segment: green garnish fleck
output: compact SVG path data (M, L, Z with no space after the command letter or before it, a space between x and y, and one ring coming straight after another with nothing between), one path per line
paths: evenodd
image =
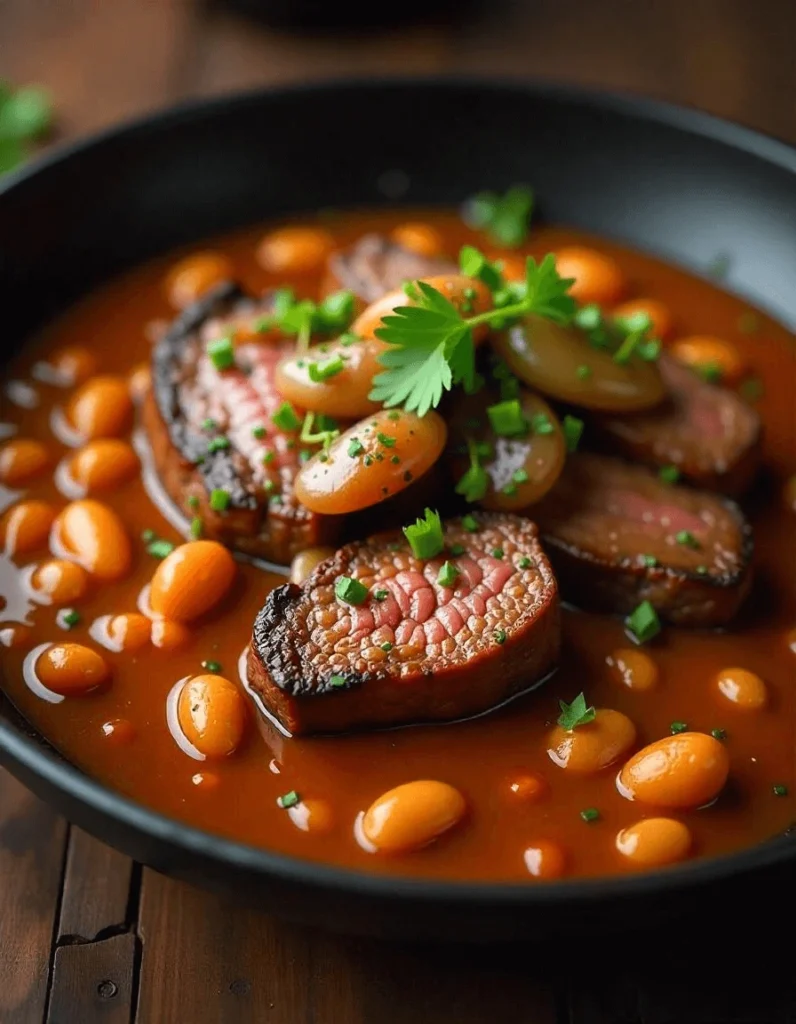
M165 558L175 549L175 545L171 542L157 538L147 545L146 549L147 553L156 558L161 559Z
M581 810L580 816L584 822L591 823L600 820L600 813L598 809L591 807Z
M588 365L582 364L577 367L576 374L579 379L584 380L589 379L592 375L592 369Z
M584 422L576 417L568 414L564 416L562 423L562 429L565 441L567 451L571 453L576 451L584 430Z
M689 530L680 530L675 535L675 541L680 545L695 549L699 549L701 546L696 537Z
M702 575L706 575L709 571L707 565L700 565L696 567L697 574Z
M225 337L209 342L206 349L208 356L215 367L219 370L224 370L234 366L234 350L230 336Z
M534 434L541 435L548 435L554 433L555 427L546 414L542 413L538 413L533 415L531 419L531 427Z
M773 794L778 797L782 797L787 796L789 791L787 786L783 784L774 784L772 789Z
M292 406L289 402L284 401L271 417L273 423L281 430L288 432L295 432L301 427L302 423Z
M655 637L661 630L660 621L654 606L646 599L638 605L625 621L625 625L631 634L638 643L644 643Z
M315 383L320 383L324 382L340 373L344 368L344 363L342 357L338 355L322 363L316 362L308 362L307 367L308 375L311 381Z
M670 730L673 735L676 735L688 731L688 726L686 722L677 720L670 723Z
M569 705L564 700L559 700L559 705L561 712L556 723L565 730L570 731L594 721L596 714L595 707L587 705L584 693L580 692Z
M189 508L194 510L199 508L200 504L199 498L195 495L189 495L187 499L186 498L186 503Z
M222 671L222 665L218 661L212 660L204 660L200 663L202 668L211 673L217 674Z
M335 587L335 594L337 598L346 603L355 606L361 605L366 601L369 592L367 587L363 585L360 581L351 577L341 576L337 581Z
M209 501L210 508L214 511L223 512L228 508L231 498L230 494L226 490L219 488L211 490Z
M491 552L492 557L496 559L502 559L504 556L504 550L499 547L494 547Z
M485 469L481 466L480 461L478 446L473 440L468 438L467 444L470 462L470 466L458 481L455 488L456 493L463 496L469 502L476 502L485 497L489 487L489 476Z
M467 551L464 545L456 543L449 546L449 552L452 556L457 557L462 555Z
M346 685L346 681L344 676L339 674L334 674L329 678L328 683L331 687L338 688L342 687Z
M380 645L381 650L389 653L393 649L393 645L390 641L386 641Z
M388 590L381 588L373 592L373 597L377 602L381 602L385 600L388 596Z
M396 445L397 439L394 437L385 434L381 432L377 432L377 439L384 447L391 448Z
M218 436L210 440L207 445L207 449L208 453L213 453L224 450L229 449L231 445L230 440L225 436Z
M675 465L668 465L660 468L658 475L661 480L667 483L674 484L680 479L680 471Z
M527 434L529 425L523 414L519 399L512 399L488 407L487 412L492 429L498 436L511 437Z
M650 554L643 554L642 558L644 565L649 568L655 568L658 564L658 559L654 556Z
M194 541L200 539L203 533L203 520L199 517L193 517L190 522L189 531L191 537Z
M464 215L466 222L473 227L485 231L494 242L502 246L515 248L523 244L528 235L530 221L534 205L534 193L530 187L522 185L515 185L502 194L489 191L477 194L466 204Z
M80 613L73 609L63 609L59 615L59 624L64 628L70 630L79 624L81 620Z
M217 428L217 424L215 420L208 417L203 420L201 425L201 429L208 432L213 431Z
M723 372L721 365L715 362L708 362L695 365L694 368L698 375L704 380L709 383L718 383L722 380Z
M507 635L504 629L500 628L493 633L495 641L498 645L502 645L506 642Z
M451 561L446 561L439 570L437 579L437 583L442 587L453 587L460 572L456 566Z
M721 728L715 728L711 730L711 736L716 739L722 741L725 739L727 734L725 729Z
M444 540L441 520L438 512L426 508L423 519L418 518L414 524L403 528L403 532L416 558L423 559L430 559L441 553L444 548Z
M252 429L252 436L256 439L260 439L264 438L267 434L266 428L262 425L255 425Z
M350 442L347 451L348 457L354 458L361 454L365 450L364 446L358 438L354 437Z
M473 533L477 532L479 528L478 521L469 513L462 517L461 522L462 527L468 532Z
M269 465L273 463L276 457L276 453L272 450L268 450L263 454L262 461L263 465Z
M523 569L523 570L529 568L532 564L531 559L527 556L523 556L518 563L518 568Z
M141 534L141 538L144 543L149 543L155 539L156 535L154 531L150 529L144 529Z
M292 790L277 798L277 805L282 809L289 809L300 803L300 798L298 794L295 790Z

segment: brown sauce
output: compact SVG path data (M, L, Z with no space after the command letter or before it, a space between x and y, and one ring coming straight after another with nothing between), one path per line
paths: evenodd
M92 583L87 596L74 602L81 620L66 632L58 622L60 607L25 602L22 580L26 567L47 559L46 545L23 555L0 557L0 637L21 620L30 628L17 633L19 644L1 651L4 689L22 712L64 755L100 781L151 808L200 828L285 854L362 870L451 879L529 880L524 850L553 840L564 850L568 876L626 873L629 864L615 850L616 832L656 813L621 797L616 788L617 764L592 775L574 775L556 766L548 756L546 738L559 713L558 699L570 701L583 690L591 704L625 713L637 727L635 749L670 734L673 722L697 731L725 730L731 780L713 805L696 811L660 812L686 823L693 836L692 856L710 856L753 845L780 833L796 820L796 592L796 512L783 498L785 483L796 470L796 349L788 332L761 313L749 334L749 306L712 285L645 256L562 229L533 231L529 251L537 256L564 244L584 244L615 257L630 281L632 295L660 299L675 316L674 337L709 333L734 345L762 384L766 479L748 503L756 537L756 583L732 632L708 633L669 628L644 649L657 665L658 681L652 689L629 690L607 659L630 645L620 620L567 610L559 673L536 691L471 722L319 738L286 739L251 713L246 740L229 758L199 762L179 748L167 726L166 700L179 679L202 672L202 662L217 662L223 675L238 682L238 663L268 589L285 579L244 562L225 602L191 628L186 645L174 651L147 645L127 653L103 652L113 677L106 689L53 704L38 697L23 681L23 663L31 650L45 642L74 642L96 647L88 631L97 617L138 611L137 598L158 564L139 538L146 529L177 544L183 539L153 503L139 476L95 497L118 512L133 541L132 567L120 582ZM56 463L70 450L53 435L53 409L64 404L70 392L37 379L35 366L63 347L87 348L96 356L96 373L128 375L149 357L152 322L173 317L163 286L174 257L152 263L96 291L33 339L8 372L2 420L22 436L43 441ZM459 826L421 850L401 855L374 855L361 847L353 836L356 819L382 792L422 778L447 782L463 793L469 811ZM259 227L211 243L230 258L243 285L255 291L289 282L265 274L254 256L263 231ZM765 680L769 700L762 710L740 711L720 696L714 680L728 666L749 669ZM368 230L387 231L408 219L406 213L331 216L324 224L341 248ZM422 219L440 230L448 253L479 239L453 215L423 212ZM44 500L61 509L67 500L48 471L20 490L19 498ZM303 814L278 807L277 797L294 790L314 809L317 831L298 828ZM321 275L294 282L301 294L318 294ZM542 798L528 799L527 775L544 778Z

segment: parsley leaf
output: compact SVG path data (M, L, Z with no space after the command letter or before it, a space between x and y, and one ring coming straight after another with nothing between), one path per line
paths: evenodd
M587 706L584 694L581 691L569 705L560 699L559 704L561 713L556 722L563 728L570 731L578 727L592 722L595 718L596 712L594 706Z
M374 378L370 399L388 406L401 406L422 415L438 405L444 393L460 382L469 391L476 389L475 357L472 329L481 324L504 325L511 320L530 314L546 317L559 323L568 323L575 311L575 303L568 293L573 279L562 279L557 272L553 255L549 254L538 264L528 256L525 282L512 285L510 302L466 318L442 293L423 281L413 282L410 291L417 304L397 307L382 322L375 335L391 347L378 357L385 370Z

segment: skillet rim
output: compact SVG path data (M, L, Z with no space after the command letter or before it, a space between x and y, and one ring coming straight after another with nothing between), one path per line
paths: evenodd
M184 854L202 856L227 871L244 870L266 878L396 903L408 899L425 904L456 904L467 910L477 907L551 908L575 902L587 906L688 891L703 884L736 879L796 861L796 841L786 834L737 852L635 875L581 878L534 884L422 879L332 867L322 862L283 855L207 832L154 811L100 783L62 757L31 725L28 733L0 717L0 761L13 772L16 767L91 812L152 841L175 846ZM116 142L120 138L134 139L167 131L170 125L227 111L325 91L443 90L480 89L503 95L508 91L538 99L561 102L662 125L714 141L796 174L796 147L765 133L693 108L627 92L578 87L530 77L469 74L363 77L342 76L188 100L153 113L120 122L100 132L56 147L0 180L0 201L38 175L57 173L60 167L88 152ZM16 712L9 698L0 692L0 698Z

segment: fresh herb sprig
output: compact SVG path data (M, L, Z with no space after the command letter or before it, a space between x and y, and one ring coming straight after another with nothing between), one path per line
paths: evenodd
M464 218L472 227L485 231L492 241L506 247L517 247L523 244L528 236L534 204L534 192L526 185L517 185L510 188L503 194L492 192L483 192L476 195L465 205Z
M569 705L561 699L559 705L561 713L556 721L565 730L570 731L594 721L596 714L595 707L587 705L584 693L580 692Z
M469 391L475 387L475 356L473 330L480 325L503 326L511 320L533 314L564 324L569 322L575 310L575 303L568 293L573 280L560 278L553 255L549 253L538 265L532 257L527 258L525 281L513 284L509 303L471 316L463 316L459 309L437 290L423 281L416 281L410 289L416 305L398 307L382 320L382 326L375 331L376 336L391 347L378 358L386 370L376 376L369 398L388 407L400 406L421 416L439 404L444 393L460 383Z
M292 289L279 289L273 296L271 313L257 320L256 331L265 332L276 329L284 334L297 336L297 353L306 354L312 334L330 335L345 332L354 317L355 305L353 293L349 291L340 291L327 296L318 303L308 299L297 300Z

